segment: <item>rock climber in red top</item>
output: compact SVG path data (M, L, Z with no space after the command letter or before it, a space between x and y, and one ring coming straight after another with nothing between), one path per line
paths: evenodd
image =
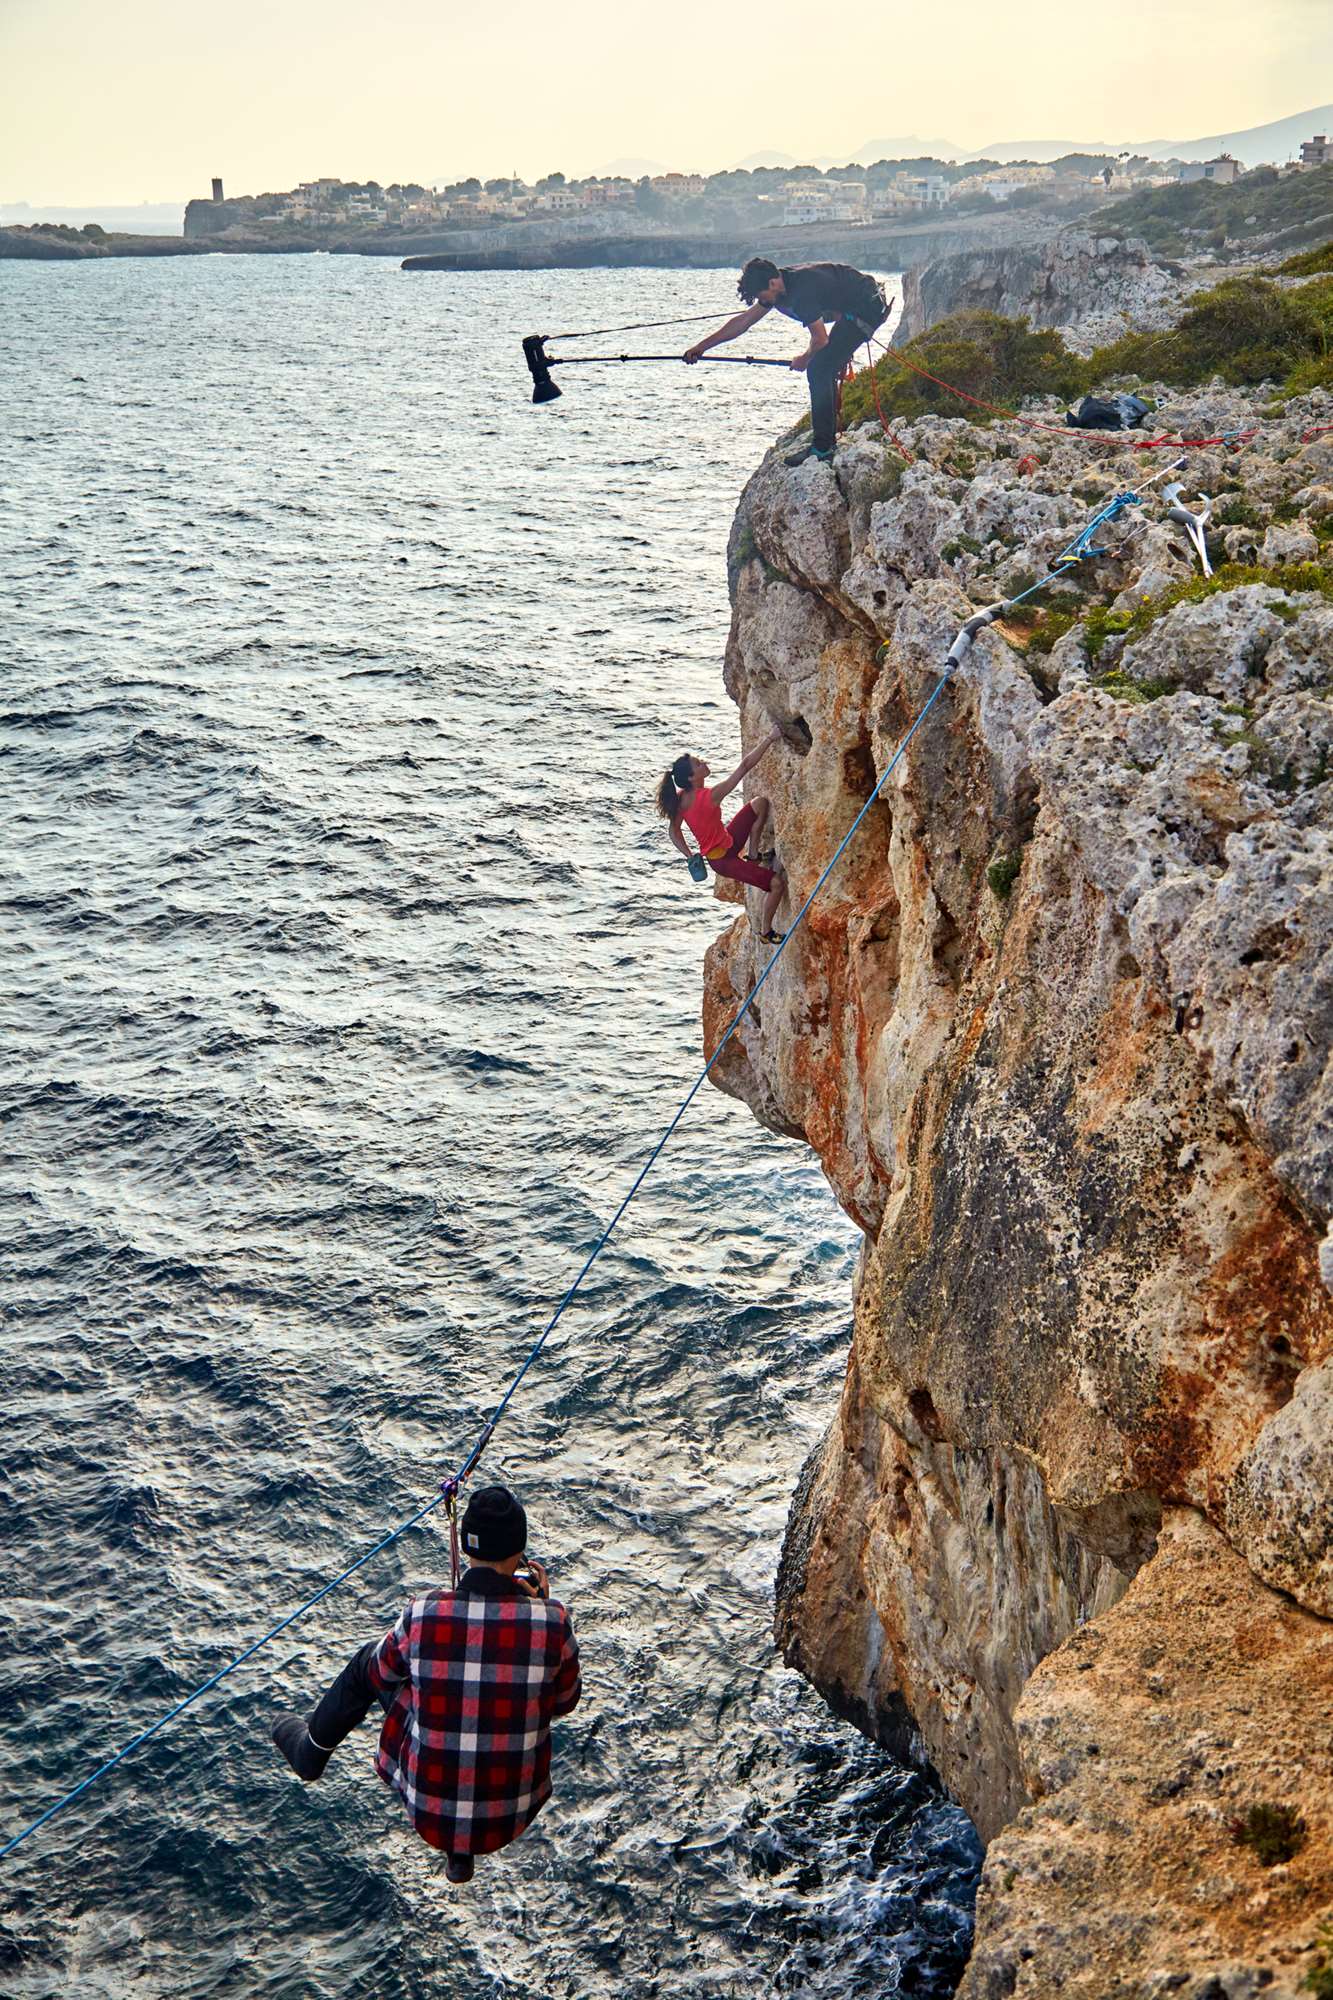
M773 921L787 886L785 871L765 843L771 839L772 809L767 796L752 801L724 826L719 805L783 736L776 726L757 748L750 752L724 781L710 786L706 782L711 769L705 761L686 753L678 757L660 781L656 795L659 811L668 822L670 837L677 850L689 860L691 851L681 831L682 822L689 828L713 873L761 889L765 894L760 932L765 943L781 943L781 936L773 931Z

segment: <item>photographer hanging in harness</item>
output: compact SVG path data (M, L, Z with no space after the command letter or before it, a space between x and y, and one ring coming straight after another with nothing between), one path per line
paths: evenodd
M684 353L686 363L696 363L708 350L737 338L773 310L806 326L810 337L806 351L791 360L791 369L807 373L812 415L812 443L785 460L792 467L811 457L829 463L834 455L837 381L858 346L867 341L889 315L882 286L871 276L843 263L819 263L780 268L766 258L755 257L745 263L737 289L748 307Z

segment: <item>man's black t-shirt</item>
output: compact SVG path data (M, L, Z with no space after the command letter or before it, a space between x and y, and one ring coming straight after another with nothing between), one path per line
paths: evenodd
M806 326L817 320L835 320L849 314L873 327L881 323L887 309L878 283L874 278L848 265L836 263L816 263L780 269L785 291L774 309Z

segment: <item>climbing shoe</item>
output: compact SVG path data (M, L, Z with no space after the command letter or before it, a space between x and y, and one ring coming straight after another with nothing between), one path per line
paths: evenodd
M469 1881L473 1878L475 1865L472 1855L451 1855L446 1860L446 1872L448 1879L452 1882L461 1884Z
M785 457L785 465L790 468L798 467L809 459L813 459L821 463L832 464L834 456L833 449L825 450L808 446Z
M283 1713L274 1724L271 1733L273 1742L298 1777L308 1784L314 1782L323 1774L332 1753L317 1746L310 1736L305 1719L293 1713Z

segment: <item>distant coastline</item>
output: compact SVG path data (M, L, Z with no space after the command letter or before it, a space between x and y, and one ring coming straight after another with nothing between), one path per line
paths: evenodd
M519 242L503 247L450 233L428 236L392 231L312 238L177 238L108 233L86 238L78 232L0 227L0 259L94 263L106 258L218 255L352 255L401 259L404 270L468 271L585 268L711 268L731 265L758 251L792 262L827 256L889 269L953 251L1002 246L1014 241L1040 239L1057 226L1054 220L1028 213L934 217L902 224L872 224L758 230L745 235L694 232L587 236Z

